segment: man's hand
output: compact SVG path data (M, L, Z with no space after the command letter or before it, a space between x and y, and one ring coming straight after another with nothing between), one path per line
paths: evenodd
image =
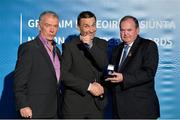
M102 85L96 82L93 82L91 85L90 93L95 96L102 96L104 94L104 90L103 86L100 86Z
M92 35L86 34L84 34L80 36L80 38L82 42L87 44L90 45L92 44L92 41L94 37Z
M24 107L26 108L21 108L20 111L21 116L25 118L32 118L32 111L30 107Z
M111 75L115 77L106 78L107 80L113 83L119 83L123 81L123 77L122 73L113 72Z

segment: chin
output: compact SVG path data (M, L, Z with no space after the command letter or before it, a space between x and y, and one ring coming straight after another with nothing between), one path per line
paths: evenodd
M48 38L50 41L54 39L54 37L50 37Z
M91 35L91 39L93 39L95 36L96 35Z

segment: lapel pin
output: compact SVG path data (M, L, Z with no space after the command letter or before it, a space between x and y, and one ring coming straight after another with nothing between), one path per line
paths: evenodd
M131 57L132 55L131 51L128 55L128 57Z

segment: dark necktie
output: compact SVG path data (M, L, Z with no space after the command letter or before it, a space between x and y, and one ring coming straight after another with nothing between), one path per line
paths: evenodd
M124 48L123 56L122 57L121 61L119 65L119 70L122 65L127 56L128 52L128 48L131 47L129 45L125 45Z

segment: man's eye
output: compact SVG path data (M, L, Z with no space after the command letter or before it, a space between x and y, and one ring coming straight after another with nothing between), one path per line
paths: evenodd
M53 26L56 28L58 28L58 25Z
M86 25L83 27L87 28L90 27Z
M46 27L50 27L50 24L45 24Z

